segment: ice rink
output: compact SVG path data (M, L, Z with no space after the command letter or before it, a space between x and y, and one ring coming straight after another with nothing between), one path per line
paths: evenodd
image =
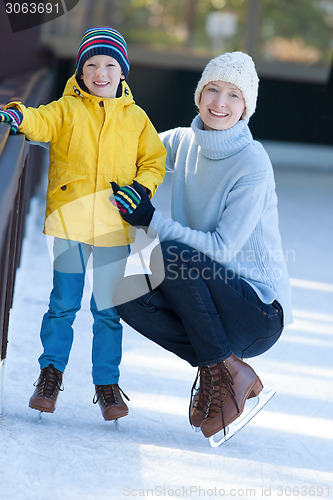
M114 424L103 420L98 405L92 405L94 390L91 377L91 316L89 310L90 289L87 285L82 308L75 322L75 338L69 364L64 376L65 391L60 393L55 414L43 414L42 421L38 423L38 412L29 409L28 402L39 374L37 359L41 352L39 333L42 316L47 309L51 286L52 270L45 237L42 233L44 210L44 183L32 201L20 267L18 271L13 308L11 312L8 352L4 371L2 409L0 420L0 498L4 500L119 500L123 498L286 498L333 498L333 492L333 251L333 148L317 147L290 147L277 144L266 144L275 169L282 239L293 288L294 323L286 329L277 344L267 353L250 361L266 387L277 390L274 398L241 432L219 448L212 449L202 434L193 431L188 420L189 395L196 371L184 362L150 342L125 324L120 386L130 398L130 415L120 420L118 431ZM170 182L168 176L154 199L157 207L167 214Z

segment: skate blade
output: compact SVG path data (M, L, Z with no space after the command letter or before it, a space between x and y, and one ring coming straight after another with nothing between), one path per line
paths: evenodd
M224 431L221 431L213 436L209 437L209 443L211 447L218 447L227 441L243 428L268 402L275 394L274 390L264 392L263 390L257 397L258 400L255 406L250 409L244 416L243 414L239 417L227 427L226 433L224 436ZM215 440L215 438L222 432L223 436L221 439Z
M39 411L38 418L38 422L41 422L42 420L43 411Z

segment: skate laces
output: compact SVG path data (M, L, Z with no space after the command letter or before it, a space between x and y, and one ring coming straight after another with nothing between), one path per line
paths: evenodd
M225 428L225 424L223 410L223 405L225 401L228 394L229 393L236 407L238 414L239 412L239 408L235 397L235 393L233 387L234 382L230 373L226 366L221 362L210 368L210 370L213 382L213 392L207 414L207 418L215 418L221 414L224 431L226 434Z
M191 390L190 415L191 417L191 411L202 411L206 415L213 392L213 386L211 373L209 367L198 367L198 371ZM199 388L196 387L199 378Z
M120 393L129 401L129 398L117 384L113 384L109 385L96 385L96 392L93 399L93 403L95 404L99 401L104 407L112 405L118 405L122 403L122 399Z
M40 396L48 398L54 398L58 395L58 391L63 391L62 378L62 373L58 370L54 368L53 364L51 364L47 367L42 369L40 376L37 380L33 385L36 387L38 387Z

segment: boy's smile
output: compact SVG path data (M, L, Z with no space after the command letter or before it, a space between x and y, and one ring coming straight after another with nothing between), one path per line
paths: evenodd
M124 75L120 65L115 59L107 55L97 55L88 59L84 64L81 77L84 83L92 95L104 98L113 98L115 97L120 80L124 79Z

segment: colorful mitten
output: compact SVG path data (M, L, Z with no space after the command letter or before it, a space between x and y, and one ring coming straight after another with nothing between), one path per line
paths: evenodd
M14 108L11 108L5 111L0 111L0 122L5 122L9 124L10 126L10 133L11 135L16 134L19 126L23 119L23 114L18 110Z
M110 182L115 195L110 197L110 201L117 207L123 219L132 226L137 226L148 227L152 218L155 209L152 205L145 188L136 181L133 181L133 185L129 186L120 187L114 182Z

